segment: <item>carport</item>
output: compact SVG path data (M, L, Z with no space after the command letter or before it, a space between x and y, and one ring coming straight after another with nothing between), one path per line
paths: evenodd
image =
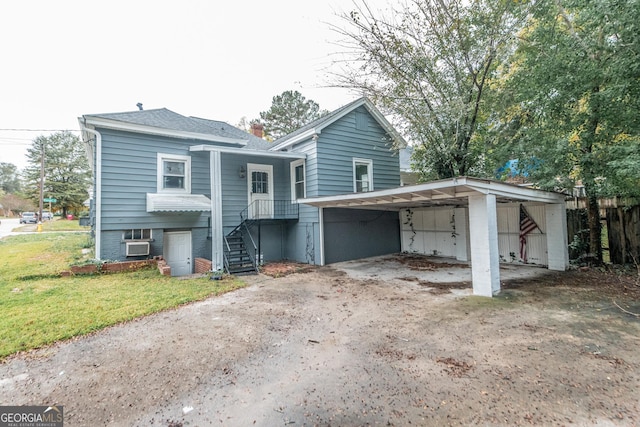
M448 207L455 211L455 227L457 238L460 243L455 249L455 257L460 260L471 260L473 294L490 297L500 291L500 260L498 222L498 209L502 206L506 207L525 203L529 206L534 206L543 213L543 223L538 224L544 236L543 242L547 269L563 271L568 267L568 256L565 195L496 181L465 177L460 177L421 184L363 193L355 193L304 199L299 202L318 207L320 211L321 264L325 264L324 223L323 210L332 208L353 209L365 209L379 211L398 211L398 221L403 222L402 214L411 210L427 208ZM448 232L441 227L443 232Z

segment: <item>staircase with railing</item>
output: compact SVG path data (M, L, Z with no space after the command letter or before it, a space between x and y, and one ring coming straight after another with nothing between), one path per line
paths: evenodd
M224 263L225 269L228 274L245 274L258 272L258 250L250 231L250 225L247 221L243 221L224 237ZM245 236L247 236L249 245L245 244Z
M257 243L252 234L252 228L257 226L259 236L261 223L267 220L297 220L299 216L298 204L287 200L256 200L240 213L240 223L224 237L224 263L225 271L230 274L249 274L256 273L261 260L260 241L258 236Z

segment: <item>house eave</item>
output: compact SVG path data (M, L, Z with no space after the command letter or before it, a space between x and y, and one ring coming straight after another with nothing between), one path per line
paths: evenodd
M308 130L288 140L274 146L269 149L269 151L277 151L282 150L298 143L306 140L311 138L315 135L320 135L321 131L324 126L320 127L316 127Z
M390 210L398 210L409 207L428 206L467 205L469 196L476 194L492 194L504 201L523 201L543 203L564 203L565 195L495 181L463 177L425 183L363 193L353 193L331 196L302 199L298 202L318 207L334 207Z
M263 157L272 158L297 159L306 159L306 154L302 153L286 152L278 152L246 149L225 147L206 145L196 145L188 147L190 152L207 152L216 151L221 153L225 153L241 155L259 156Z
M194 132L189 132L149 126L123 122L96 117L88 116L84 116L83 122L85 126L93 128L100 128L117 130L136 133L161 136L184 139L190 139L243 146L247 145L249 139L238 139L219 136Z

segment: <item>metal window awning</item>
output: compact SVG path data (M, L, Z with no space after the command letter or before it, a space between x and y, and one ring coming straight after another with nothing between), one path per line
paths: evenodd
M200 194L181 194L159 193L147 193L146 198L146 212L198 212L211 211L211 200L205 196Z
M355 193L302 199L298 202L318 207L331 207L354 208L385 210L398 210L411 207L445 206L458 205L463 206L468 205L468 197L477 194L494 194L499 202L507 202L516 200L546 203L564 203L565 198L563 194L551 192L489 180L465 177L459 177L426 183L362 193Z

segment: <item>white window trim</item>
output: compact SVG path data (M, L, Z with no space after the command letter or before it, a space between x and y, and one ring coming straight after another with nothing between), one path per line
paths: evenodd
M296 196L296 189L295 184L296 186L295 175L295 169L301 165L303 166L304 179L303 180L303 194L302 198L306 198L306 165L304 159L300 159L290 163L290 174L291 196L291 200L294 204L298 198Z
M191 157L189 156L161 153L157 153L157 193L182 193L191 194ZM163 162L168 160L169 161L180 161L185 163L185 189L163 189Z
M149 228L134 228L132 229L127 229L123 231L122 236L122 241L127 242L137 242L152 241L153 239L153 229ZM126 233L130 231L133 237L135 231L140 231L141 236L144 234L142 230L149 230L149 236L148 238L144 238L142 237L138 239L136 238L126 239Z
M368 178L369 188L367 192L374 191L373 182L373 162L371 159L353 158L352 168L353 170L353 189L354 193L357 193L356 172L356 164L363 164L367 165L368 171Z

